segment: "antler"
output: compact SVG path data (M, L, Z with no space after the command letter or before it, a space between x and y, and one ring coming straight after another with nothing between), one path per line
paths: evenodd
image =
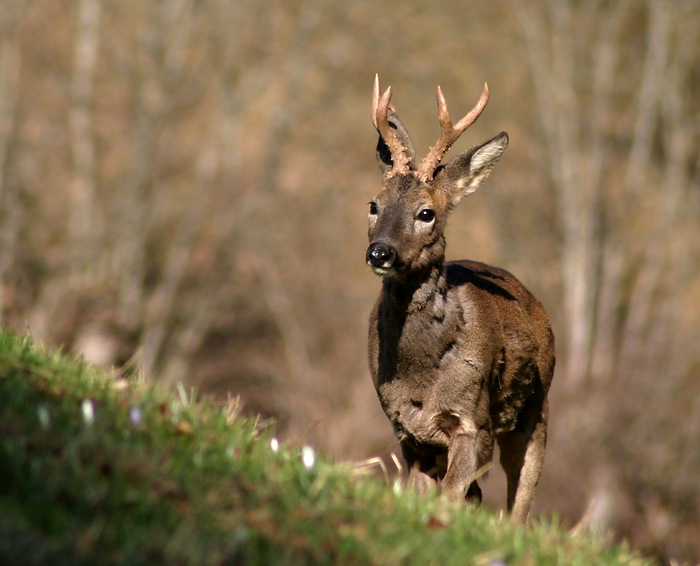
M372 120L375 127L386 144L390 151L393 163L391 171L391 175L408 174L412 158L410 151L400 140L396 133L395 129L391 126L388 120L388 110L394 112L394 108L390 103L392 92L390 85L380 98L379 79L377 74L374 82L372 112Z
M488 86L485 82L481 96L472 110L453 127L445 98L439 85L436 93L438 108L438 117L441 128L441 133L435 145L430 148L429 152L418 168L416 175L425 182L431 179L435 170L439 165L445 154L464 131L476 121L484 109L489 99ZM375 89L379 85L375 83Z

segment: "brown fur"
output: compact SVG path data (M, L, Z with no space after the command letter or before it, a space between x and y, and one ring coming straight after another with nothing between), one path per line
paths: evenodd
M448 213L464 195L472 193L487 177L507 145L508 137L504 132L437 169L434 178L424 182L411 171L406 174L391 174L391 158L380 136L377 154L385 174L383 187L371 206L367 262L383 278L382 291L370 317L369 352L371 374L381 403L397 435L414 484L423 492L437 481L451 498L480 501L481 495L476 479L479 471L491 462L494 439L499 443L502 464L508 480L507 506L516 521L525 522L532 506L545 452L547 417L547 395L554 368L554 343L549 321L541 304L507 271L469 260L445 263L445 226ZM390 118L409 148L408 135L396 116Z

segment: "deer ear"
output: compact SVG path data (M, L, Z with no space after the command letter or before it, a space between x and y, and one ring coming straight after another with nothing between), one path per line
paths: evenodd
M487 178L507 147L509 139L506 132L502 132L488 141L467 151L454 158L437 172L435 179L435 185L447 191L452 206L456 205L462 198L474 192Z
M396 114L391 114L388 118L389 125L395 130L399 139L403 145L407 148L411 158L411 162L413 161L415 152L412 142L407 130L400 121ZM376 148L376 157L381 170L384 175L390 172L393 167L393 162L390 150L383 138L379 136Z

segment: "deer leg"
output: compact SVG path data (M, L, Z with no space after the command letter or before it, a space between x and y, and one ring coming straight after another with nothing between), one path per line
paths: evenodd
M517 430L503 435L498 438L500 450L500 461L507 478L507 507L514 522L525 524L534 501L535 493L541 472L544 458L546 439L546 419L539 418L535 423L524 430Z
M417 454L406 443L401 443L402 454L409 470L409 485L421 495L426 495L437 486L434 477L436 465L436 461L434 457L421 457Z
M457 433L450 440L448 450L448 456L447 471L443 480L442 484L451 500L460 500L466 497L469 500L478 504L481 500L481 491L474 478L477 470L477 438L476 434Z

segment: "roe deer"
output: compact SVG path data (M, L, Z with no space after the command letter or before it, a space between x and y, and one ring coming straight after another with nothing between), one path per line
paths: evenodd
M481 491L476 481L479 472L491 462L495 437L501 450L500 461L507 477L507 506L514 521L525 523L531 509L544 458L548 412L547 395L555 364L553 335L544 308L522 284L507 271L470 260L445 262L445 227L448 214L463 197L475 191L488 176L509 142L505 131L440 166L441 159L464 130L477 120L488 100L487 85L475 107L453 127L442 90L437 86L438 116L442 134L417 169L414 163L414 150L409 135L390 106L391 86L380 97L379 82L375 77L372 118L379 135L376 153L384 177L381 190L369 205L369 244L365 261L382 280L382 290L370 317L369 352L371 374L383 409L394 427L413 483L422 493L437 481L450 498L481 502Z

